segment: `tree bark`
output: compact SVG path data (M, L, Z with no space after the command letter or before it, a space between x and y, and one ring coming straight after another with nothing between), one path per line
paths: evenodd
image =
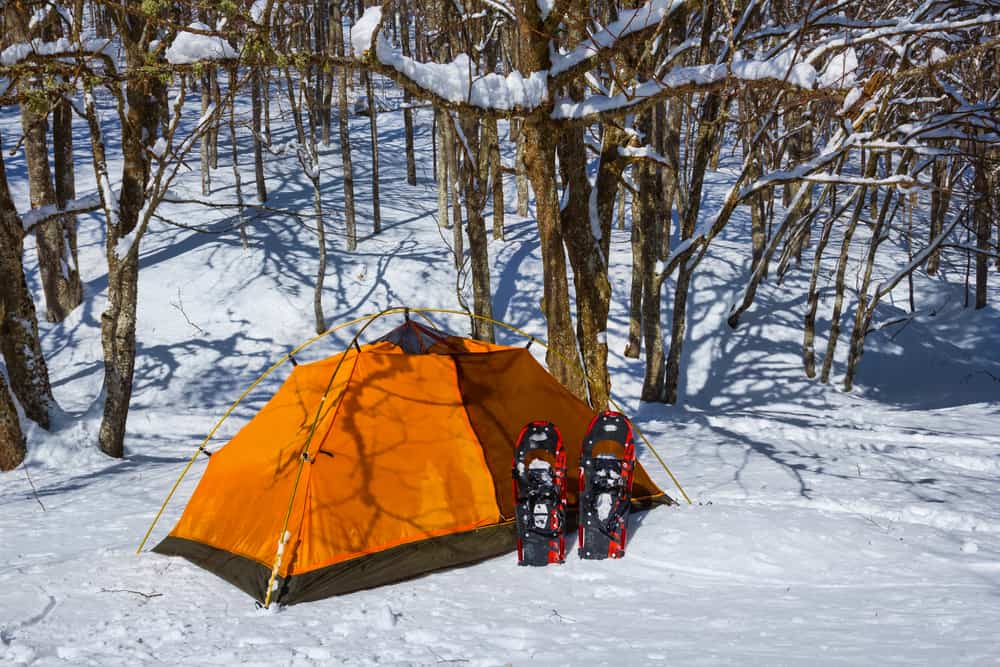
M437 180L437 193L438 225L442 228L447 228L451 226L448 207L449 197L449 188L448 163L446 145L447 129L444 125L449 122L444 111L435 110L435 142L436 146L435 155L435 176Z
M203 196L211 196L211 171L212 167L211 158L211 132L205 132L200 138L200 155L201 191ZM212 96L211 91L210 76L207 71L201 76L200 106L201 118L205 117L209 110Z
M53 109L53 136L55 191L57 205L63 208L76 197L72 119L73 115L71 104L65 100L61 100ZM77 232L77 218L75 214L64 214L59 220L61 234L64 241L63 258L66 263L61 277L65 278L64 290L60 291L61 309L71 311L82 303L83 291L79 270Z
M55 405L50 384L46 361L41 349L36 311L23 268L23 229L9 190L0 147L0 275L5 276L0 282L0 343L12 391L19 401L26 416L47 430L50 426L50 411Z
M975 163L974 190L975 202L973 208L973 219L976 232L976 246L978 251L976 255L976 290L975 309L979 310L987 306L987 285L989 274L989 260L991 229L989 214L990 194L988 168L985 153L985 148L979 147L976 152Z
M262 125L262 79L260 67L254 67L251 84L252 110L253 147L255 175L256 193L258 203L265 203L268 198L263 158L263 143L261 139Z
M486 201L486 183L488 182L489 158L488 146L484 147L480 141L480 123L475 117L465 116L463 120L463 130L468 142L468 147L478 164L472 164L470 158L468 166L464 171L464 184L470 259L473 284L473 305L475 313L485 319L473 318L472 329L474 338L490 342L495 342L493 318L487 235L483 213Z
M593 192L587 178L587 157L582 128L568 128L563 131L559 149L559 161L563 174L564 187L568 189L561 212L561 224L568 255L573 269L574 290L576 296L577 338L586 374L591 406L602 411L607 407L610 396L610 377L607 365L607 322L610 306L611 290L606 263L613 217L597 215L596 202L591 207L591 198L600 194ZM616 188L615 184L610 186L612 197ZM608 206L608 213L613 212L613 206Z
M0 472L13 470L23 461L27 453L25 437L21 428L14 401L8 389L3 373L0 373Z
M689 239L694 235L700 207L701 195L706 169L720 139L717 127L722 111L721 93L711 92L705 96L699 121L687 207L681 222L681 241ZM694 269L689 262L690 253L686 252L679 262L677 282L675 287L670 345L668 349L664 382L663 400L670 405L677 402L680 379L681 358L686 328L686 312L688 293Z
M417 184L414 143L414 133L413 113L411 108L412 96L409 90L404 87L404 110L403 114L404 125L407 183L412 186ZM410 32L410 16L406 0L400 0L398 4L398 11L402 52L405 57L411 57Z
M71 276L64 268L73 260L67 256L62 221L56 217L36 226L36 244L43 289L45 295L47 319L51 322L62 322L79 301L79 278L77 277L75 290L71 285ZM53 184L49 161L47 137L47 117L31 111L27 105L22 105L21 114L31 207L36 208L56 203L56 193Z
M373 225L373 233L378 234L381 230L379 178L379 160L377 119L378 111L374 96L373 75L368 75L366 84L369 108L371 147L372 198L371 196Z
M521 217L527 217L529 214L529 182L528 171L525 165L525 145L523 127L517 132L515 159L515 174L517 201L517 214Z

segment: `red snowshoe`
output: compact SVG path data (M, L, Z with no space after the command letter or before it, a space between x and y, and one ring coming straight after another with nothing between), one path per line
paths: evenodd
M619 412L605 411L594 418L583 441L579 472L579 509L578 552L580 557L586 559L620 558L624 556L627 538L627 527L635 463L635 450L632 427L628 419Z
M566 457L560 432L552 422L536 421L528 424L523 428L516 445L512 471L517 533L518 564L541 566L551 563L563 563L565 557Z

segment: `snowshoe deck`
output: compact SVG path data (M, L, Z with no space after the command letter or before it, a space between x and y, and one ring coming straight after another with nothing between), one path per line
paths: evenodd
M542 566L551 563L563 563L565 556L566 457L560 432L552 422L536 421L526 425L519 436L515 451L512 472L517 534L518 565Z
M632 426L626 417L619 412L608 411L598 414L591 423L583 442L579 472L579 499L578 554L583 559L620 558L624 556L627 538L627 526L635 464L635 450ZM607 451L603 443L612 442L614 451Z

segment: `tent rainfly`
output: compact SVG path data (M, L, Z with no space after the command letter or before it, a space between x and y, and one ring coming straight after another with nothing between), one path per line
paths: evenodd
M563 432L570 470L578 464L582 440L595 411L563 388L525 348L501 346L450 335L408 320L379 340L313 363L297 365L274 396L229 442L211 456L205 472L177 525L153 551L184 557L233 584L260 601L293 604L346 593L501 554L515 548L511 463L516 437L526 422L552 420ZM671 502L638 465L633 484L634 503L641 507ZM573 508L577 492L575 475L569 475L569 504Z

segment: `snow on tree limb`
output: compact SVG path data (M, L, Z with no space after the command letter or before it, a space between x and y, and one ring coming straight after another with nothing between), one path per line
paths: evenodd
M533 72L526 77L516 70L505 76L493 73L480 73L467 54L460 54L449 63L424 63L403 55L402 51L394 48L387 38L378 32L383 19L381 7L369 7L351 30L351 44L357 57L367 58L368 62L381 66L378 70L399 75L428 96L453 104L467 105L482 110L501 112L536 109L547 100L547 72Z
M553 77L565 78L565 74L592 67L595 61L604 58L620 49L625 39L656 27L677 10L688 4L687 0L653 0L638 9L620 11L618 18L580 43L572 50L564 54L552 53L550 57L552 65L550 72Z
M730 64L708 64L673 68L660 78L643 82L628 92L615 95L592 95L580 101L564 98L556 101L552 114L553 118L563 120L586 121L605 114L622 112L663 97L708 88L734 80L760 82L767 81L810 91L815 90L817 75L815 69L807 63L794 63L790 52L786 51L768 60L737 60Z
M25 235L39 225L55 217L68 214L94 212L102 207L100 192L95 191L85 196L67 202L64 207L60 207L56 204L45 205L31 210L19 216Z
M238 58L238 53L226 40L219 36L213 36L186 30L181 30L166 51L165 56L168 63L173 64L192 64L198 62L221 60L232 60ZM201 32L210 30L208 25L195 21L188 26Z
M81 51L87 54L99 54L108 55L112 53L112 43L110 39L96 38L84 39L79 46L73 44L69 39L64 37L51 41L45 41L41 39L34 39L29 42L12 44L0 52L0 65L9 67L33 58L42 57L54 57L71 58L78 55Z

